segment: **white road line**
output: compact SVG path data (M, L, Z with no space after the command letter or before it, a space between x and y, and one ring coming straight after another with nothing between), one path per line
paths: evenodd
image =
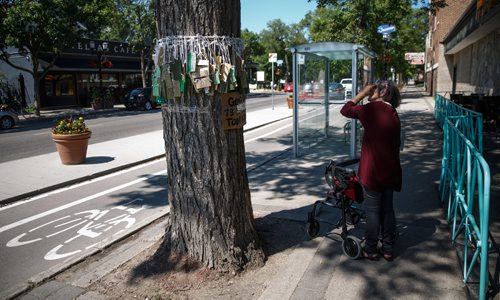
M138 183L149 179L155 176L163 174L167 172L166 170L162 170L151 175L146 176L124 184L111 188L95 194L61 206L55 208L24 219L18 221L11 224L0 227L0 233L4 232L8 230L12 229L30 222L44 217L63 210L86 202L107 194L117 191L124 188Z
M32 198L26 200L13 203L4 207L0 207L0 211L8 209L21 205L44 198L48 197L48 196L64 192L73 189L90 184L96 182L104 180L109 178L127 173L141 168L146 167L159 162L165 162L162 158L154 161L143 164L136 166L110 174L80 183L75 184L64 188L59 189L42 194L36 196Z
M289 124L289 125L284 126L260 136L247 140L245 140L245 144L262 138L268 136L285 129L290 127L294 125L293 124Z

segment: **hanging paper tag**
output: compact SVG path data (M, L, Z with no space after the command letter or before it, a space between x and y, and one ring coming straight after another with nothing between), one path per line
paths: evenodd
M222 63L224 64L221 64L221 67L219 71L220 73L220 81L222 82L226 82L230 71L231 69L231 65L226 63Z
M182 64L181 60L177 59L170 63L170 67L172 74L172 78L175 80L180 80L182 75Z
M207 60L199 60L197 64L199 66L209 66L209 61Z
M215 85L219 85L221 83L220 78L219 69L216 68L214 73L213 80L213 81Z
M178 80L174 80L172 81L173 85L173 94L175 98L180 98L181 96L180 81Z
M204 67L202 67L198 66L196 72L196 76L199 77L208 77L209 75L209 68L208 66Z
M196 69L196 54L192 52L189 52L187 58L187 72L190 73L195 71Z

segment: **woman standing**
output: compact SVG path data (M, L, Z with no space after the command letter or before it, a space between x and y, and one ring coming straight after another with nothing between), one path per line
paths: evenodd
M400 136L401 127L399 117L395 108L399 106L401 99L399 91L392 81L379 81L374 85L367 85L352 99L343 106L340 113L346 117L360 120L364 130L358 176L364 188L364 203L366 211L367 225L365 246L363 250L363 257L376 261L379 257L377 246L380 233L382 237L382 245L381 252L384 258L390 262L393 258L393 251L396 231L395 216L393 205L393 192L401 190L402 178L402 173L399 154L401 141ZM364 105L356 105L362 100L368 96L368 103Z

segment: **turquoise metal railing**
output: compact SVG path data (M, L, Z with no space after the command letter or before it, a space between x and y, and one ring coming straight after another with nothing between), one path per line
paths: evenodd
M481 113L465 108L449 100L442 95L436 94L434 116L442 129L447 117L455 117L460 116L464 117L457 125L459 129L465 136L469 140L475 145L481 154L483 153L483 117Z
M441 112L435 113L436 120L442 123L444 134L442 168L439 189L442 203L447 209L447 218L452 227L452 241L455 245L458 238L463 238L464 244L463 265L464 275L464 282L468 282L472 270L479 264L479 299L486 299L488 284L488 251L490 246L489 235L490 172L489 167L482 155L477 145L470 140L468 135L482 133L482 128L471 130L473 126L482 127L474 122L482 121L482 116L476 116L453 106L441 98L436 97L436 111L439 105ZM472 136L477 143L482 143L482 139L476 136ZM450 112L455 112L454 117Z

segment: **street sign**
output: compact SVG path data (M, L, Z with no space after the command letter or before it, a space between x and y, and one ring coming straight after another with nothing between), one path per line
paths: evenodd
M409 63L413 65L420 65L424 64L425 56L425 52L408 52L410 53L405 53L405 60Z
M278 66L281 66L282 65L284 61L282 60L278 60L276 61Z
M257 81L260 82L264 82L265 80L265 72L263 71L257 71Z
M378 26L377 31L378 33L383 34L389 34L396 31L396 29L395 25L381 24L383 25Z
M268 59L269 57L269 62L277 62L277 53L269 53Z
M297 56L298 64L305 64L305 55L301 54L298 54Z

